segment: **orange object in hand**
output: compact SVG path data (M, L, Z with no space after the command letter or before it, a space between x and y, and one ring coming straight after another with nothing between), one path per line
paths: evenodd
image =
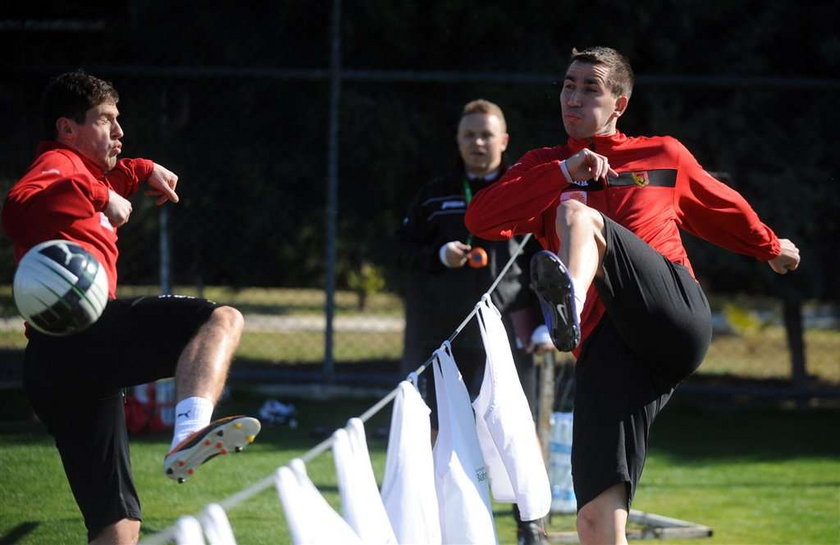
M483 248L479 247L474 247L467 255L468 259L468 263L470 267L475 268L480 268L485 267L488 263L488 256L486 252Z

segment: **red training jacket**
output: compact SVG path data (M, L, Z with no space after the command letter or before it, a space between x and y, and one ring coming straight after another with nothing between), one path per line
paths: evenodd
M154 162L144 159L120 159L112 170L105 173L97 166L71 148L57 142L50 141L39 144L36 160L8 193L2 211L2 225L13 244L15 257L18 261L31 247L46 240L63 239L76 242L93 254L105 268L108 274L110 298L115 298L117 282L117 232L103 212L109 199L109 188L127 199L137 190L139 184L152 174Z
M597 136L587 141L570 139L565 145L531 150L508 170L500 181L478 192L469 205L465 218L467 228L477 236L488 239L502 239L531 231L545 249L558 252L560 244L555 228L558 203L570 198L580 200L630 230L669 260L692 269L680 237L679 228L731 251L766 261L780 255L779 241L775 233L759 219L756 213L741 195L706 172L686 148L673 137L629 137L617 132L609 136ZM585 147L605 156L619 176L605 184L591 181L568 184L559 166L562 161ZM593 285L588 292L582 315L582 341L587 338L605 313Z

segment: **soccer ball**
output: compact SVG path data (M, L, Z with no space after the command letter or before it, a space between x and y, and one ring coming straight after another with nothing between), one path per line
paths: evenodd
M78 244L64 240L50 240L32 247L23 257L18 265L13 282L13 295L19 313L33 328L47 335L64 336L82 331L98 320L107 304L108 296L108 280L106 271L96 258Z

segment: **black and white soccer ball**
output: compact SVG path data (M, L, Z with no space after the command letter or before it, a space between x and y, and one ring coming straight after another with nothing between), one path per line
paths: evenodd
M13 295L19 313L33 328L47 335L64 336L82 331L98 320L108 302L108 280L106 270L96 258L78 244L64 240L50 240L32 247L19 262L13 281Z

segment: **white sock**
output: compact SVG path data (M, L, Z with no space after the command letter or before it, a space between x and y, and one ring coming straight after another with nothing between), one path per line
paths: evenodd
M574 300L575 300L578 323L580 323L581 316L584 305L586 298L586 294L583 290L579 289L577 283L574 278L570 277L572 288Z
M192 433L208 425L211 421L214 405L209 399L201 397L189 397L178 402L175 408L175 415L174 434L170 450L177 445Z

